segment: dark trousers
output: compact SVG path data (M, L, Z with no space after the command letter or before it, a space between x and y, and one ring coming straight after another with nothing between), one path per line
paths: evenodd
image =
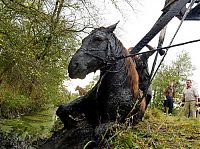
M164 111L166 114L166 108L168 107L169 108L168 113L172 113L173 111L173 97L171 96L166 96L166 100L164 102Z

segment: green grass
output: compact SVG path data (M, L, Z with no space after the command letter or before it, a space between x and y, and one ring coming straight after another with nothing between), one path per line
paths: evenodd
M200 119L198 118L193 119L189 118L181 117L179 113L177 116L171 116L165 115L160 111L155 109L151 109L146 112L144 121L142 121L135 126L121 128L116 136L111 139L110 140L111 148L116 149L129 149L127 148L134 149L155 149L191 149L199 149L200 147Z

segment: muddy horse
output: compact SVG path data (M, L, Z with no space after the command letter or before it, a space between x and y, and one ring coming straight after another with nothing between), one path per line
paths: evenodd
M54 143L51 143L52 140L47 143L48 146L42 146L44 147L63 148L61 147L70 148L80 148L89 141L93 140L97 147L99 138L109 127L115 123L123 123L128 122L132 124L139 122L143 117L146 108L145 99L139 90L139 77L136 68L136 64L130 57L116 61L115 58L121 56L126 56L130 54L113 32L115 30L117 23L108 27L102 27L95 29L86 37L82 41L82 45L73 56L69 65L68 70L70 78L84 78L88 73L100 70L100 78L96 85L88 92L83 96L82 96L68 104L59 107L56 113L64 124L64 130L62 137L57 140L54 138ZM76 134L72 133L76 132Z

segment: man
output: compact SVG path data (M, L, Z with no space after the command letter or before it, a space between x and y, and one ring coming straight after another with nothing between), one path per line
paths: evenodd
M183 97L182 102L184 102L184 115L187 117L191 117L195 118L196 116L196 112L198 104L198 95L199 97L197 90L192 86L192 82L189 78L187 81L186 79L186 87L183 91Z
M170 81L164 92L165 97L166 95L166 100L164 104L164 113L168 112L167 111L166 107L167 108L168 107L169 108L168 113L170 115L172 115L173 109L173 99L175 95L175 88L173 84L173 81Z

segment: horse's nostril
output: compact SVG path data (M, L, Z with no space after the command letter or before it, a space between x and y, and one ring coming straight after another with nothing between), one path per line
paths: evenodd
M76 62L77 63L73 63L73 69L76 69L77 68L79 64Z
M76 62L70 62L68 69L68 71L71 75L72 74L75 72L73 71L77 71L77 70L79 66L80 65Z

